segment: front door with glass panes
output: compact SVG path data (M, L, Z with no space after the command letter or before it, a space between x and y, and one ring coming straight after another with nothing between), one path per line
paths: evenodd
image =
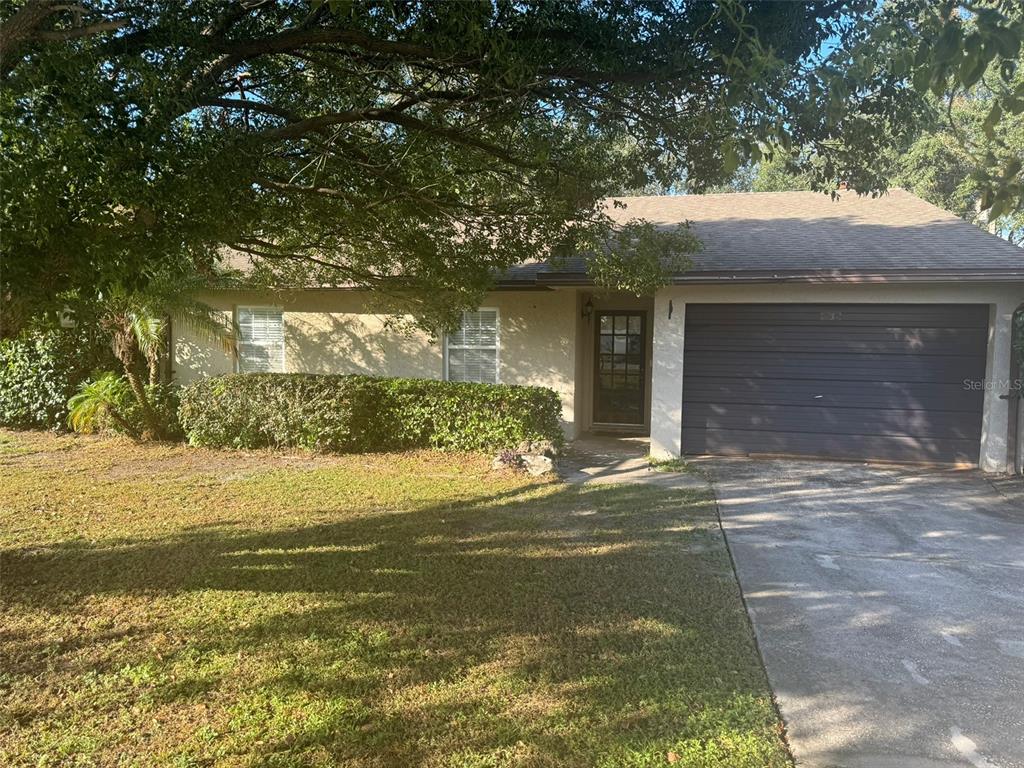
M595 366L594 410L593 421L597 424L642 426L644 422L645 384L645 313L632 311L603 311L596 313L597 323Z

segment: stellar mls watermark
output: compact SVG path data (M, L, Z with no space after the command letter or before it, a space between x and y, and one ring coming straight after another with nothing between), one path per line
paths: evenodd
M963 389L967 391L997 391L1001 393L1016 394L1021 394L1024 390L1024 379L964 379L962 383Z

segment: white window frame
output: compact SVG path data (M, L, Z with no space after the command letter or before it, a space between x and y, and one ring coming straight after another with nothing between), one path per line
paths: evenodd
M241 310L246 310L250 311L259 310L269 310L280 312L281 316L281 328L282 342L281 347L280 370L281 374L287 372L286 365L286 324L285 313L282 307L273 305L241 304L243 305L234 305L233 318L236 328L239 327L239 314ZM239 351L239 345L243 342L240 337L236 339L234 359L234 371L237 373L252 373L241 370L241 355Z
M469 311L482 312L495 312L495 375L494 384L501 384L501 315L498 308L485 306ZM443 348L443 377L445 381L451 381L449 366L449 333L444 333ZM490 349L490 347L467 346L456 346L455 349Z

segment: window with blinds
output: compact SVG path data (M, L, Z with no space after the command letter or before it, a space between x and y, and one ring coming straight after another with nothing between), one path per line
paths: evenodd
M447 365L446 378L451 381L459 381L485 383L498 383L498 363L499 335L498 312L493 309L482 309L463 313L460 328L456 332L446 335L446 356Z
M283 314L281 309L266 307L238 307L236 313L239 335L237 347L238 353L238 371L243 373L284 372L284 337Z

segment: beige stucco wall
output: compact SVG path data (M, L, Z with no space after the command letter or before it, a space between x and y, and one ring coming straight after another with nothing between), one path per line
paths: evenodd
M492 292L481 305L498 309L500 328L499 372L501 383L550 387L559 393L562 404L563 419L568 437L575 437L580 429L575 411L575 340L577 319L574 290L554 290L550 291L508 292Z
M367 293L325 290L281 293L232 291L207 295L203 300L230 318L237 305L277 306L283 308L286 372L351 373L439 379L444 376L443 343L423 331L394 326L394 319L375 311ZM482 306L499 310L499 376L501 383L550 387L559 393L562 403L564 427L571 438L577 430L574 406L576 311L575 291L565 290L545 291L509 291L489 293ZM213 341L198 336L179 324L173 328L174 377L183 383L205 375L217 375L235 370L233 355Z

